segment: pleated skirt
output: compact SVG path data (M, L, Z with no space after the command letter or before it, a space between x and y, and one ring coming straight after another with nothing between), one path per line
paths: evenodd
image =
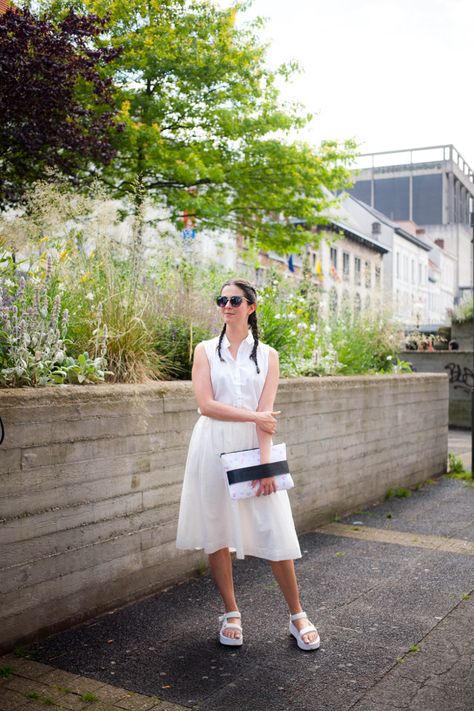
M190 442L185 470L180 505L176 546L180 549L201 549L208 554L227 547L240 558L250 555L274 561L301 558L301 552L295 529L287 490L267 495L236 501L230 499L220 458L220 453L252 448L259 446L254 423L228 422L201 416L194 427Z

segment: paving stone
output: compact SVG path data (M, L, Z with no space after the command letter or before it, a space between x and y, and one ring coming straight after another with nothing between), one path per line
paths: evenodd
M115 706L119 709L123 709L127 711L150 711L157 702L156 698L150 697L132 693L129 693L121 699L115 702Z
M52 685L56 685L74 692L74 690L71 686L81 679L78 675L58 669L54 669L49 665L49 672L41 678L42 683Z
M159 701L157 705L153 706L149 711L189 711L189 707L186 707L168 702L163 701Z
M15 710L25 706L26 700L24 695L17 691L11 689L3 688L0 691L0 711L17 711Z
M99 688L94 691L94 693L101 701L105 702L114 703L125 696L130 693L124 689L105 684Z
M9 661L5 663L7 666L11 666L15 673L23 677L35 680L43 677L52 671L51 666L25 658L19 658L9 654ZM0 665L3 666L3 661Z

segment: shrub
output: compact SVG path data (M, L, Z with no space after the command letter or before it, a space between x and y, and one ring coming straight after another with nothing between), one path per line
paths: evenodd
M452 323L461 323L467 321L474 319L473 318L474 303L472 299L465 299L458 304L453 308L448 310L448 315L451 317Z
M68 383L90 383L104 380L106 369L105 353L107 336L104 330L100 336L101 323L96 323L96 351L91 359L88 353L79 354L77 358L67 354L68 343L67 334L69 312L61 306L61 295L57 292L52 273L53 259L49 254L44 269L29 277L16 271L14 262L4 255L3 262L8 265L0 281L0 385L7 386L42 385Z

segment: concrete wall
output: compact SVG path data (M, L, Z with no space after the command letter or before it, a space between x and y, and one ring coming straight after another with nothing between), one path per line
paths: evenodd
M177 552L174 543L182 478L187 446L198 413L189 382L126 386L72 386L0 391L0 414L5 426L5 439L0 448L0 646L7 648L145 595L193 574L203 557L199 552ZM390 486L411 485L445 472L447 453L447 419L448 381L446 375L400 375L396 376L305 378L281 381L277 404L282 413L278 441L287 441L296 488L290 493L298 531L309 531L323 521L379 500Z
M470 387L474 385L473 364L473 353L465 351L450 351L444 350L431 352L405 351L400 353L398 358L412 363L418 373L447 373L449 378L449 426L471 429L471 400Z
M459 345L459 349L462 351L470 351L472 357L472 354L474 339L473 333L474 329L472 320L459 323L453 322L451 326L451 339L457 341Z

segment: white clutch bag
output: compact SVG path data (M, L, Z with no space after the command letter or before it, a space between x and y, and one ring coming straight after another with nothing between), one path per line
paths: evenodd
M226 480L231 498L235 500L249 498L256 495L259 486L252 486L252 481L267 477L274 477L277 490L286 490L294 487L294 483L290 473L286 456L286 443L271 446L270 462L266 464L260 464L260 449L258 448L220 454Z

